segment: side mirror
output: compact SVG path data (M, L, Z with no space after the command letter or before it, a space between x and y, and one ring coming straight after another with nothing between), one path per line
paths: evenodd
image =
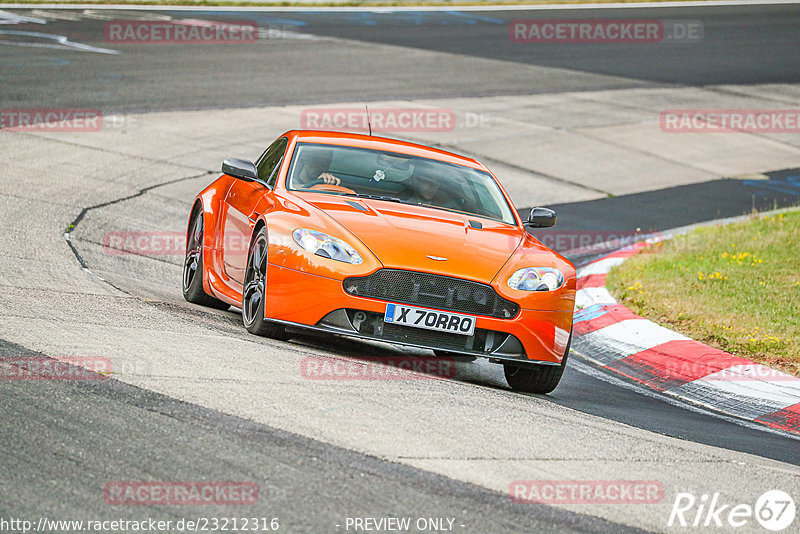
M528 221L523 224L527 228L545 228L555 226L557 219L557 215L555 211L547 208L539 207L533 207L529 214Z
M256 166L251 161L237 158L226 158L222 165L222 172L230 176L247 181L256 181L258 178Z

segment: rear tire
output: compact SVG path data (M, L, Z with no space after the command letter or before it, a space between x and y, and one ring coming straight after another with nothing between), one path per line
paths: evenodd
M203 254L204 220L202 209L196 209L193 213L186 240L186 252L183 271L182 290L185 300L192 303L221 310L227 310L230 305L205 293L203 286L204 271L203 266Z
M266 283L267 263L267 241L266 228L262 226L253 237L250 244L242 294L242 317L245 328L252 334L280 340L289 340L292 336L286 330L284 325L265 320Z
M568 358L571 342L571 332L561 364L557 366L551 365L538 365L534 364L522 365L518 365L507 363L504 364L504 374L509 385L513 390L528 393L546 394L552 392L558 385L562 377Z

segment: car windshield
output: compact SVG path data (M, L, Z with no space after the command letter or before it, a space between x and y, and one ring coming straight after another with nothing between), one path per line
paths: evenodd
M492 176L484 171L425 158L396 153L359 148L319 144L299 143L295 149L287 184L287 189L363 197L425 206L476 215L501 221L510 224L515 224L512 210Z

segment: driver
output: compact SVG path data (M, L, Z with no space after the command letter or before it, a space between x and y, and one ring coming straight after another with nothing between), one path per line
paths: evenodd
M329 148L315 147L306 147L302 154L302 164L299 171L294 178L294 186L301 188L309 188L315 185L324 184L340 185L341 179L332 174L327 171L331 162L333 154L333 150Z
M434 170L430 164L423 162L419 162L415 164L413 173L408 183L409 194L404 200L412 203L433 205L439 207L454 209L459 209L459 201L451 194L447 194L447 188L441 186L442 180L447 179L443 176L435 176Z

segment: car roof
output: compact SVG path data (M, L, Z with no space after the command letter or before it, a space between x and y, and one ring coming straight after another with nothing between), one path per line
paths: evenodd
M489 170L475 159L431 147L397 139L346 132L314 130L292 130L284 134L284 136L294 136L298 142L328 144L356 147L400 153L415 156L428 158L487 171Z

